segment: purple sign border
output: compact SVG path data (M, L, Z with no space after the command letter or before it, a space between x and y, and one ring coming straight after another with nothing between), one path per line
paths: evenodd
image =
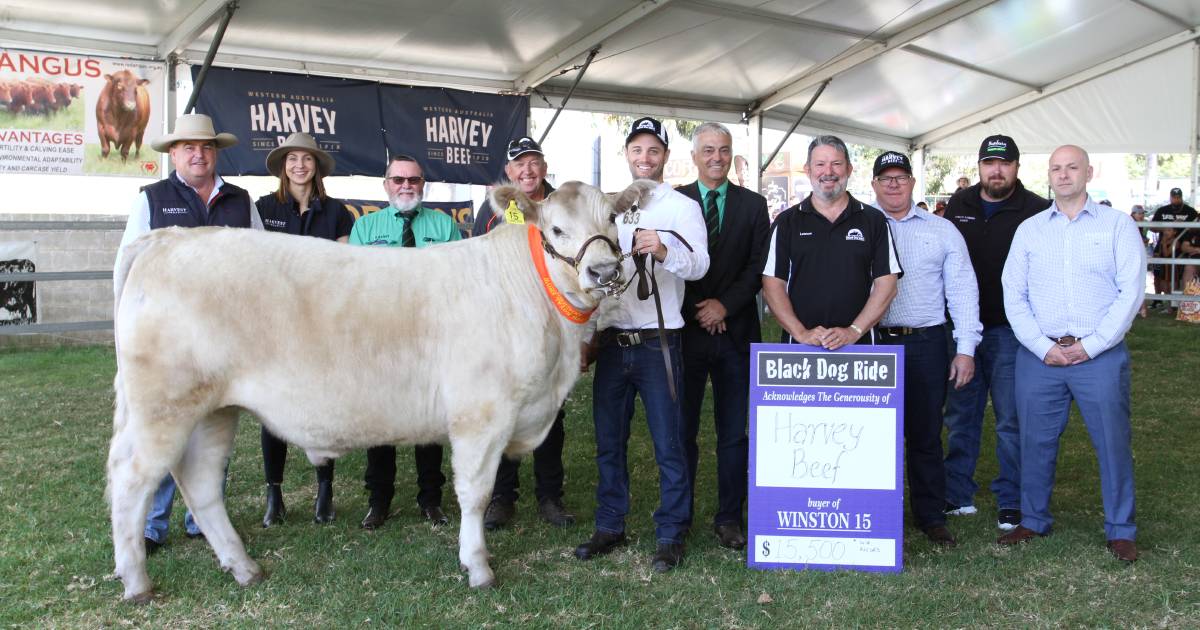
M900 572L903 566L904 424L904 347L899 345L863 345L847 346L834 351L802 344L751 344L749 438L748 547L747 566L762 570L839 570L848 569L872 572ZM893 490L759 487L757 483L757 412L760 405L769 406L875 408L892 408L896 410L895 483ZM803 511L810 501L837 501L839 513L847 514L851 523L855 520L850 514L870 514L870 528L865 530L823 532L821 538L854 538L867 536L878 539L893 539L895 543L894 566L872 566L813 562L807 563L757 562L755 545L758 536L785 536L801 541L812 537L795 535L794 530L782 529L780 512ZM837 387L826 385L759 385L759 354L764 352L850 354L886 354L895 356L895 387ZM890 394L884 404L870 406L845 402L804 403L780 400L779 395L798 390L862 395L871 393ZM776 399L767 399L769 391Z

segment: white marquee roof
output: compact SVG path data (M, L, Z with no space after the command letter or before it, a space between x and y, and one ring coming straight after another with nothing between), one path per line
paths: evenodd
M566 70L581 65L592 48L601 47L570 103L569 108L736 121L761 112L768 127L786 129L825 80L830 82L799 129L803 132L832 131L854 141L886 147L973 153L983 135L1003 130L1016 137L1024 152L1040 152L1069 141L1098 152L1186 152L1196 149L1200 0L341 0L239 0L215 64L497 92L531 93L534 105L558 104L577 74ZM0 46L167 60L173 52L188 63L201 64L228 0L3 0Z

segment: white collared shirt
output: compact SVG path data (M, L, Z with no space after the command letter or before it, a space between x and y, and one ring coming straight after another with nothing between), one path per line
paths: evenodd
M663 263L654 262L654 275L659 289L665 329L678 329L684 326L681 310L686 281L701 279L708 270L710 262L707 243L707 230L699 204L675 190L670 184L662 183L651 192L651 200L643 207L617 216L618 242L622 251L630 251L636 229L673 230L683 237L691 248L691 252L673 235L660 231L659 237L668 250ZM644 301L637 298L637 279L619 298L606 299L596 319L599 330L612 327L624 329L657 329L658 320L653 296ZM631 257L623 261L622 275L626 280L635 276L635 267ZM647 265L652 263L648 256Z

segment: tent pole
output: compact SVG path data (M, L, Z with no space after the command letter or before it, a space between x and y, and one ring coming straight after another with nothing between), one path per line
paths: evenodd
M1190 141L1190 183L1192 204L1197 203L1197 178L1198 174L1197 163L1197 145L1200 140L1200 43L1193 43L1193 73L1192 108L1193 112L1192 121L1193 125Z
M192 92L184 109L185 114L192 112L204 83L209 70L221 43L231 18L238 7L238 2L235 0L225 5L226 11L219 24L214 37L207 52L201 69L193 86Z
M832 79L826 79L819 87L798 117L781 139L779 143L767 159L760 164L759 171L760 175L765 172L766 168L775 158L781 150L786 142L807 114L828 85Z
M742 185L747 189L761 193L761 174L759 170L750 166L761 162L762 154L762 145L763 115L759 113L750 117L748 121L751 138L751 150L745 174L746 181Z
M927 149L923 147L919 147L913 150L911 158L911 163L916 181L915 186L916 197L918 201L926 201L926 190L925 161Z
M587 58L578 72L572 85L564 97L538 141L539 145L543 143L551 130L560 114L572 96L591 63L600 50L600 46L595 46L589 53Z

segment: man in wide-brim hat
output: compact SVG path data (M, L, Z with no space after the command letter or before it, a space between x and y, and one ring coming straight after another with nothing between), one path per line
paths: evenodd
M263 229L260 218L245 190L227 182L216 174L217 150L235 145L239 141L233 134L215 132L211 117L200 114L185 114L178 118L173 132L154 139L150 143L155 150L169 154L174 170L166 178L142 188L131 211L116 259L116 269L120 270L122 254L126 246L150 230L173 226L184 227L221 226ZM165 543L175 488L174 479L168 474L156 491L144 532L147 553L152 553ZM204 535L188 513L184 520L188 537L195 538Z

